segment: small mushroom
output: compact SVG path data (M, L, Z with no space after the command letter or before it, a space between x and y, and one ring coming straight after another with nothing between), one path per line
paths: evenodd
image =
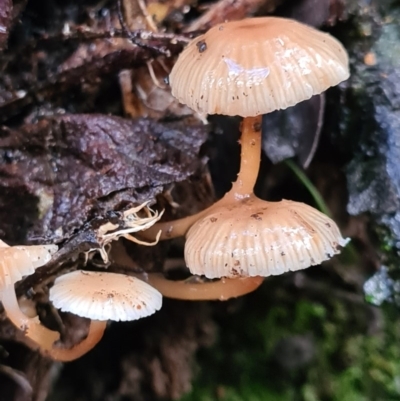
M78 270L58 277L50 291L50 299L55 307L65 312L69 312L86 318L91 319L89 331L87 337L78 344L69 349L54 346L48 353L53 359L63 361L71 361L80 357L92 349L102 338L108 320L119 321L130 321L149 316L159 310L162 304L162 297L160 293L148 284L134 277L121 274Z
M3 305L6 315L17 328L23 331L28 339L27 344L34 349L41 347L45 349L51 348L52 344L59 339L59 333L48 329L40 323L38 316L32 318L25 315L20 308L17 299L15 291L15 283L19 281L25 276L33 274L35 269L46 264L57 250L57 246L53 245L21 246L9 246L0 240L0 299Z
M313 96L349 78L348 58L346 50L335 38L311 27L289 19L269 17L247 19L219 24L192 41L180 55L170 74L169 80L172 93L181 102L189 106L198 113L211 114L237 115L243 117L241 141L241 164L237 179L228 193L211 207L192 216L170 222L157 223L143 234L147 238L152 238L161 230L161 239L172 238L186 234L189 228L199 219L218 207L227 205L253 196L253 189L258 175L261 150L261 118L263 114L292 106Z

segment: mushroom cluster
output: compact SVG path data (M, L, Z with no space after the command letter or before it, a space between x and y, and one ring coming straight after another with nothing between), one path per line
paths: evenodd
M45 265L57 250L57 246L53 245L29 246L15 246L11 247L0 240L0 300L7 316L16 327L23 332L25 336L24 341L27 346L59 361L71 361L85 354L101 340L108 320L119 321L136 320L150 315L161 309L162 297L159 291L143 281L127 275L111 273L102 273L78 270L58 277L50 291L50 299L55 307L63 311L73 313L91 319L89 330L86 338L71 348L67 349L54 345L60 338L60 333L48 329L42 324L37 316L29 317L20 309L15 292L14 284L25 276L33 274L36 268Z
M72 348L65 349L55 345L60 335L42 325L37 317L28 317L19 308L14 287L16 282L48 262L58 248L53 245L11 247L0 241L0 298L7 315L14 324L26 334L28 345L41 351L55 359L66 361L76 359L92 348L102 337L108 320L122 321L138 319L152 314L161 308L162 295L173 298L194 300L215 299L223 300L243 295L254 290L262 283L263 277L306 268L320 263L338 253L349 241L343 238L335 222L319 211L302 203L285 200L278 202L267 202L256 197L253 191L258 174L261 154L261 122L262 114L289 107L320 93L348 78L348 57L342 45L331 36L295 21L280 18L264 17L219 24L191 42L179 57L169 77L172 93L179 101L188 105L199 114L220 114L243 117L241 131L241 164L237 179L229 192L212 206L192 216L170 222L156 223L162 215L150 211L143 217L138 213L146 209L147 203L126 211L122 217L123 225L108 223L98 229L99 251L104 261L120 259L121 264L130 264L130 258L110 242L122 237L143 245L154 245L160 240L186 235L185 260L192 275L205 276L208 281L198 280L169 281L162 274L154 273L131 276L115 273L78 270L58 277L50 290L50 299L57 309L91 319L88 336ZM143 241L131 235L140 231L143 235Z
M253 277L275 275L316 265L340 252L340 247L345 246L349 240L343 238L335 222L319 211L302 203L283 200L279 202L267 202L256 197L253 191L259 169L261 150L261 118L263 114L293 106L349 78L348 56L345 49L334 37L293 20L271 17L262 17L219 24L204 34L194 39L180 55L169 77L172 94L200 114L218 114L243 116L241 140L241 161L239 175L226 195L210 207L192 216L170 222L158 223L144 233L148 239L161 229L161 240L186 235L185 256L186 264L191 272L211 278L226 277Z
M70 361L78 358L86 353L96 345L102 337L108 320L121 321L136 320L150 315L161 309L162 299L161 293L147 283L137 278L125 275L106 272L95 272L79 270L58 277L50 290L50 300L54 306L62 311L73 313L91 320L87 337L71 348L62 348L55 343L61 338L57 331L50 330L41 323L38 316L30 317L25 315L19 306L14 287L15 283L24 277L33 274L35 269L46 264L58 249L56 245L24 246L9 246L0 240L0 298L7 316L13 324L25 334L24 342L31 348L59 361ZM108 253L106 249L111 242L123 237L131 241L144 245L155 245L158 239L150 244L136 239L132 234L149 227L159 220L160 215L147 208L147 202L122 213L121 218L122 229L119 224L106 223L97 229L97 238L101 248L97 249L106 263L108 260ZM143 215L138 215L141 210Z

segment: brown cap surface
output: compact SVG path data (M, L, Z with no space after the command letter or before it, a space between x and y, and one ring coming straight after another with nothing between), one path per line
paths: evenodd
M54 285L50 290L50 299L56 308L84 317L95 320L106 321L104 320L123 321L136 320L150 315L160 309L162 304L162 296L157 290L148 284L134 277L121 274L101 272L94 272L79 270L64 275L57 278Z
M284 200L280 202L268 202L252 197L238 204L221 207L194 224L188 233L185 249L185 262L193 274L204 275L209 278L244 276L261 276L278 275L285 272L303 269L312 265L316 265L340 252L339 246L345 246L349 240L343 239L335 222L314 208L302 203Z
M331 86L336 85L349 77L348 58L346 50L334 37L293 20L271 17L263 17L223 23L212 28L206 33L194 39L180 55L169 77L172 93L178 100L201 114L239 115L245 117L268 113L278 109L285 109L324 91Z
M57 251L58 247L54 245L15 246L9 246L1 241L0 246L0 293L3 286L13 285L24 277L34 273L35 269L45 264L50 260L52 255Z

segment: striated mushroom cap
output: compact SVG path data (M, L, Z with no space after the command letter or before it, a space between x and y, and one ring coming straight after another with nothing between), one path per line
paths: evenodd
M345 49L334 37L293 20L273 17L247 19L219 24L192 41L180 55L170 74L169 80L173 96L194 110L202 114L211 114L238 115L244 117L260 115L280 109L285 109L324 91L330 87L336 85L349 77L348 57Z
M253 196L241 202L227 206L220 207L194 224L188 232L185 250L185 260L192 274L203 275L209 278L244 276L262 276L279 275L286 272L304 269L312 265L317 265L340 252L340 246L345 246L349 240L343 239L335 222L328 217L312 207L302 203L285 200L278 202L269 202L263 201Z
M35 269L45 264L50 261L51 257L59 248L55 245L44 245L22 246L9 246L1 241L0 248L0 289L6 286L13 285L24 277L34 273Z
M162 304L162 295L154 288L148 284L136 278L127 275L105 272L94 272L79 270L64 275L57 278L53 286L50 290L50 299L56 308L60 309L65 312L70 312L80 316L95 320L101 320L125 321L136 320L151 315L160 309Z

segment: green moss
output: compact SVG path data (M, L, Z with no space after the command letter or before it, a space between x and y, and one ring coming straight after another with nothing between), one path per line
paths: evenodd
M229 313L229 305L217 316L220 327L218 339L214 347L199 355L200 370L192 392L180 401L207 401L211 400L232 401L287 401L291 400L308 401L387 401L400 399L400 324L389 311L383 317L383 327L373 334L366 333L374 324L373 308L358 301L340 300L335 297L323 302L310 298L302 298L296 301L290 294L265 286L263 290L244 301L240 308L233 313ZM278 360L283 357L292 355L282 346L282 342L290 347L290 340L306 339L313 349L307 360L304 355L293 353L294 363Z

